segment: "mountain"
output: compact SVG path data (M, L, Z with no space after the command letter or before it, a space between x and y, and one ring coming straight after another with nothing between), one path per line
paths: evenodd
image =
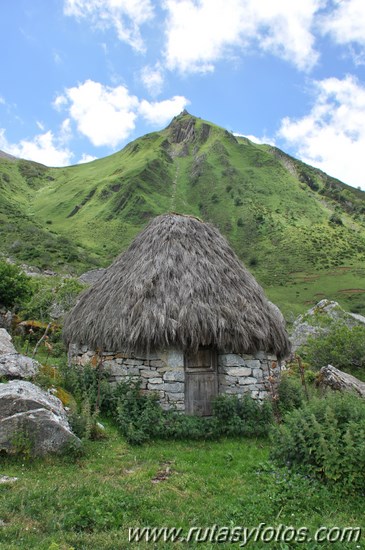
M0 251L5 255L30 264L78 273L89 268L108 265L153 216L169 211L195 215L216 225L227 238L239 256L264 287L269 297L281 307L287 315L300 312L323 297L334 299L352 311L365 314L365 193L343 183L271 146L254 144L246 138L238 137L211 123L195 117L184 111L163 130L146 135L130 143L122 150L108 157L85 164L62 168L51 168L29 161L0 158L0 183L2 199L0 207Z

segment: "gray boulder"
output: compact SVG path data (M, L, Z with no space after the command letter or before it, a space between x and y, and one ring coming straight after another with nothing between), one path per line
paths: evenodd
M358 394L360 397L365 398L365 382L362 381L355 377L336 368L331 365L327 365L320 370L318 381L319 386L328 387L334 390L343 391L352 391Z
M12 343L12 339L9 333L4 328L0 328L0 354L3 354L8 353L13 354L17 353Z
M292 328L290 340L292 345L292 352L295 353L302 345L306 344L309 337L317 337L328 332L332 321L339 321L351 327L361 324L365 324L365 317L360 315L345 311L337 302L323 299L310 309L304 314L299 316L295 321Z
M0 332L0 377L11 379L26 379L31 378L36 375L40 366L38 362L28 357L18 353L13 346L11 337L5 329L1 327Z
M64 451L70 446L74 448L80 447L81 442L72 432L68 423L66 413L60 400L31 383L25 381L15 380L8 383L0 384L0 450L10 453L14 453L25 450L33 456L41 456L51 453L58 453Z

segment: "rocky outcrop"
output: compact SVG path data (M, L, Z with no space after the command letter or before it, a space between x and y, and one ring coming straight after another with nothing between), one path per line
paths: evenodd
M26 379L31 378L36 375L40 366L38 362L17 352L13 346L11 337L5 329L1 328L0 331L0 377L8 379Z
M306 343L309 337L317 337L328 332L331 326L331 322L341 321L347 326L352 327L361 324L365 324L365 317L360 315L345 311L337 302L324 299L319 302L306 313L298 317L294 322L290 339L293 353Z
M51 453L58 453L67 450L70 446L78 448L81 444L80 440L73 434L68 423L66 413L59 399L29 382L23 381L12 381L0 385L0 449L8 453L26 452L33 456L41 456Z
M331 365L327 365L321 369L319 374L318 381L318 385L325 387L329 387L334 390L343 391L352 391L356 393L363 398L365 398L365 382L363 382L357 378L334 367Z

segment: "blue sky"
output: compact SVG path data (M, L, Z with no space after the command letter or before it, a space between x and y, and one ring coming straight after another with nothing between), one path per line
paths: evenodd
M320 168L351 185L365 188L365 1L360 0L3 0L0 18L0 42L3 53L0 83L0 150L52 166L64 166L106 156L122 148L130 141L146 133L164 128L171 119L185 108L193 114L260 142L272 143L290 154Z

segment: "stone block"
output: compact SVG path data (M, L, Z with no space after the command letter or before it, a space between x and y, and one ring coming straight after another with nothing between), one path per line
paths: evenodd
M264 374L263 370L260 368L256 368L252 370L252 374L257 380L261 380L263 378Z
M135 366L141 366L143 365L143 361L139 359L126 359L125 362L126 365Z
M247 385L252 384L256 385L257 384L257 380L253 377L249 376L245 377L242 377L238 379L238 381L240 385Z
M251 376L252 370L251 368L245 367L232 367L228 369L227 370L227 374L232 377L239 377L237 378Z
M140 369L140 375L145 378L153 378L157 377L158 374L156 370L151 370L144 368L142 369Z
M166 392L173 393L184 392L184 383L180 382L176 382L174 383L165 383L164 385L164 389Z
M245 363L246 366L252 369L255 368L260 368L261 364L259 360L257 359L249 359L251 360L246 360Z
M111 364L104 365L105 370L111 375L109 376L123 377L128 375L128 369L125 367L121 365L113 363L109 363Z
M223 385L234 385L237 381L237 377L221 374L220 376L219 374L219 383Z
M240 386L229 386L225 389L225 393L228 394L234 394L236 395L242 393L242 387Z
M241 356L234 354L222 354L218 356L218 361L220 365L228 367L237 367L246 365L244 360Z
M172 350L167 352L167 355L166 362L170 368L173 368L184 367L184 354L182 351Z
M184 401L185 397L184 393L174 393L166 392L166 396L167 396L170 402L177 401Z
M122 375L125 376L133 376L137 377L140 375L140 371L138 367L137 367L125 365L120 367ZM117 368L117 365L114 366Z
M150 385L155 384L162 384L163 382L162 378L160 377L152 378L148 379L148 382L150 388Z
M149 362L151 367L162 367L164 366L164 362L161 360L150 360L150 362Z
M169 381L184 382L185 378L185 374L183 369L177 369L175 370L170 370L165 372L163 376L164 381Z

